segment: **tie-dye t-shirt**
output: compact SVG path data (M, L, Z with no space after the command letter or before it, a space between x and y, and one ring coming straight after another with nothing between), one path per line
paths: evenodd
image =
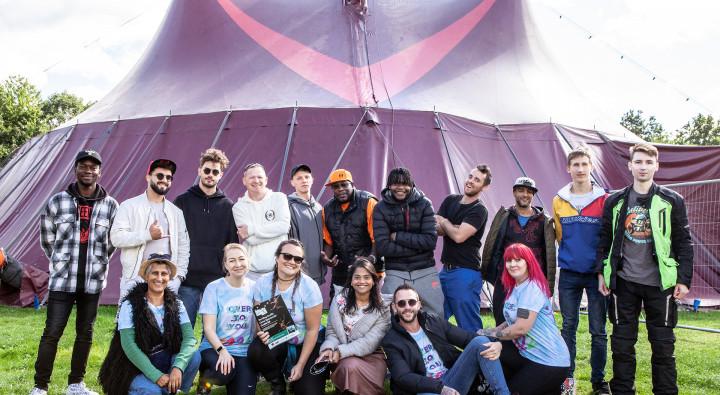
M242 287L236 288L232 287L223 277L208 284L203 294L203 298L199 310L200 315L211 314L216 315L216 334L231 355L242 357L247 356L247 350L254 337L254 320L252 294L254 281L244 278ZM199 348L203 350L213 347L204 336Z
M505 302L503 312L507 323L512 326L517 320L517 310L521 308L536 312L537 317L533 326L527 334L512 341L519 351L520 355L532 361L546 366L565 367L570 367L569 353L565 342L561 336L555 322L550 298L546 296L535 282L527 280L521 284L515 287L511 295Z
M305 320L304 309L308 309L322 304L323 300L320 288L314 280L305 274L301 274L301 277L295 281L300 281L293 297L294 281L283 293L276 287L275 295L280 294L290 313L298 331L298 336L289 341L290 344L302 344L306 331L306 324ZM261 276L256 282L254 287L253 296L254 301L261 302L268 300L272 297L272 281L273 273L271 272ZM293 300L295 307L293 310Z

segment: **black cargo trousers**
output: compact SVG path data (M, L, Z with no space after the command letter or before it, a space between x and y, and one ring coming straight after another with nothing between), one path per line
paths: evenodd
M624 280L618 275L615 288L612 292L608 312L613 328L611 339L611 346L613 366L613 377L610 383L612 393L616 395L635 393L635 381L636 361L635 344L638 338L638 327L641 308L644 307L646 319L646 326L652 353L651 361L653 390L653 394L678 394L676 366L674 352L675 337L673 330L677 323L677 303L673 296L674 287L664 290L657 286L648 286Z

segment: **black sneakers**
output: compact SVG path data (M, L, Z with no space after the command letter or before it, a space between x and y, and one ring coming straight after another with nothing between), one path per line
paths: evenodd
M593 395L611 395L610 387L609 386L608 382L604 381L600 381L602 382L593 383L592 385L593 391Z

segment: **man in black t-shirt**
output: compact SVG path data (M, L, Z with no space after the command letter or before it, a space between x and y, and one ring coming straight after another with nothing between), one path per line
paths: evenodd
M487 210L479 199L480 193L491 184L491 172L487 165L481 164L471 171L464 185L464 195L450 195L442 203L436 217L438 235L444 236L441 260L444 266L439 276L444 297L444 314L446 320L453 314L459 327L474 332L483 327L480 315L480 295L482 287L481 264L481 242L488 216Z

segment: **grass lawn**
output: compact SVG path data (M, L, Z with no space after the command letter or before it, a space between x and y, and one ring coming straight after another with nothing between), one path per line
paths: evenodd
M22 309L0 306L0 384L0 394L27 394L33 385L34 365L39 340L44 326L45 310ZM720 334L680 329L676 329L676 353L680 394L717 394L720 387ZM94 345L89 360L86 381L91 388L98 390L97 373L107 350L114 326L115 307L102 306L95 327ZM60 342L49 394L63 394L69 369L74 333L74 311L65 335ZM579 384L578 394L587 394L591 392L589 381L590 372L589 361L590 336L587 332L587 321L585 316L581 316L579 333L576 377ZM637 389L639 394L650 394L652 387L650 373L650 349L644 325L641 324L640 338L637 349L638 357ZM681 311L679 324L720 329L720 312L694 313ZM264 394L270 392L266 384L260 383L257 394ZM483 317L486 326L492 322L491 316L487 315ZM611 376L611 363L609 354L607 377ZM224 389L217 388L213 394L225 394ZM332 388L329 384L326 389L329 393ZM199 336L199 324L197 330Z

